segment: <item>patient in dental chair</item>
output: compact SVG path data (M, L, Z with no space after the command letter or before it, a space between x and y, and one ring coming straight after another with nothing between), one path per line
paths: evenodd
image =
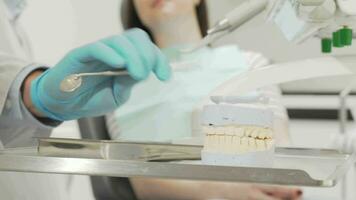
M107 121L110 134L113 139L171 142L193 137L198 138L203 138L205 133L201 124L201 114L203 106L212 103L209 98L209 94L216 88L227 80L248 70L268 64L268 60L259 54L243 51L235 45L212 48L206 47L190 54L182 54L180 50L200 41L208 29L207 8L204 0L124 0L122 6L122 21L125 29L137 27L143 29L148 32L151 38L163 51L173 64L173 78L167 83L160 83L151 77L133 89L132 96L128 102L109 117ZM175 199L179 200L192 199L231 199L242 200L255 199L264 200L297 199L301 197L302 191L297 188L290 188L275 186L267 186L251 184L197 181L156 179L150 178L130 178L130 182L138 199ZM276 138L281 138L280 143L288 142L287 128L288 120L284 107L279 102L280 95L278 88L273 87L259 89L258 93L268 97L273 100L264 107L279 116L273 123L280 124L282 134L276 134ZM144 99L145 93L154 94L152 99Z

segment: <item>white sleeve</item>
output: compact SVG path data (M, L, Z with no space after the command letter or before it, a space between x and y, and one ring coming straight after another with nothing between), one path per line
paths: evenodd
M12 83L17 75L24 67L30 65L31 61L28 54L24 39L22 36L22 34L17 32L17 26L16 22L11 14L4 1L0 0L0 63L0 114L3 109L10 88Z
M25 67L19 72L11 83L10 87L7 94L5 94L6 100L0 115L0 139L2 143L5 147L11 147L26 146L33 145L36 137L48 137L51 132L52 128L60 124L60 122L48 119L38 119L31 114L27 109L24 104L22 100L22 96L21 91L22 84L27 75L33 71L39 68L43 68L42 65L30 65Z
M0 0L0 81L0 139L3 146L8 147L25 146L32 145L36 136L48 136L52 127L58 124L47 120L43 121L39 121L27 110L22 101L21 88L24 79L34 70L42 66L39 65L33 65L26 47L24 37L17 31L16 22L11 16L3 0Z

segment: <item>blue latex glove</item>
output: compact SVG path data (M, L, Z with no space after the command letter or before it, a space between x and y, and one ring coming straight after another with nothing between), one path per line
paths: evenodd
M150 40L147 34L141 30L137 29L132 29L121 35L110 37L73 50L66 55L57 65L46 71L31 83L31 98L34 105L38 110L48 117L60 121L76 119L84 117L99 116L108 113L124 103L129 98L131 89L134 84L147 78L152 71L160 81L169 80L171 71L166 59L160 51ZM95 72L124 69L128 71L129 75L125 76L93 76L83 77L82 86L75 91L70 93L60 91L60 82L69 75L78 73Z

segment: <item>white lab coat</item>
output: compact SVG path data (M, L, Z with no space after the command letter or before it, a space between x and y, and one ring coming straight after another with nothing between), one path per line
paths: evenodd
M0 114L0 148L4 145L5 147L22 146L27 146L32 144L33 141L32 136L49 136L52 127L41 123L31 116L21 103L20 88L22 80L30 71L42 65L32 63L31 52L26 37L17 20L18 14L21 14L21 6L22 0L0 0ZM12 172L0 172L0 200L65 200L82 198L87 199L93 199L90 182L87 177L81 176L82 177L65 175L43 174L22 173ZM12 9L8 6L9 2L14 4L19 6ZM80 194L80 196L74 196Z
M18 73L23 69L23 67L30 64L30 60L28 48L28 44L20 44L19 38L24 38L20 28L15 22L17 21L11 18L16 17L11 15L4 2L5 1L0 1L0 63L0 67L1 71L0 76L0 110L3 110L7 96L10 86Z
M21 6L24 1L18 0L0 0L0 114L0 140L5 147L27 146L33 144L34 141L33 136L48 136L53 126L50 126L42 123L32 116L23 104L21 94L20 92L22 83L26 76L32 71L43 66L43 65L33 63L28 41L18 21L21 11ZM18 2L15 4L11 3Z

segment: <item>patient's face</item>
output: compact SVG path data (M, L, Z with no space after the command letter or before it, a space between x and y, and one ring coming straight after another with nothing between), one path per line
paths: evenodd
M155 26L163 25L167 23L174 23L174 20L179 18L179 17L187 15L195 11L195 7L200 3L200 0L134 0L134 4L137 12L140 18L144 25L151 29L157 27Z

